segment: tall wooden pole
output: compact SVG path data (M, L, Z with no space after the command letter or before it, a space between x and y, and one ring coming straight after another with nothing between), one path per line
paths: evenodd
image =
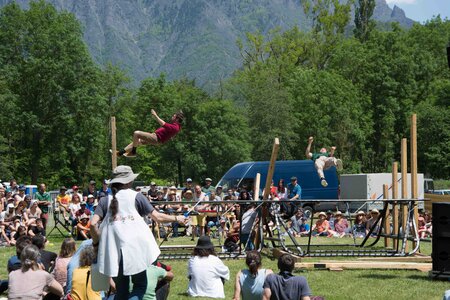
M275 163L277 158L279 147L279 139L275 138L274 142L273 147L271 158L267 175L265 187L263 196L263 200L268 200L270 192L270 188L273 177L275 167Z
M411 149L411 195L413 199L418 199L418 190L417 167L417 115L413 114L411 117L411 141L410 145ZM418 203L419 202L415 201L414 210L414 214L415 224L418 225Z
M254 187L254 200L259 200L260 186L260 181L261 175L262 174L258 173L256 175Z
M401 170L402 182L402 196L401 194L402 199L406 199L408 197L407 188L408 179L407 176L407 140L406 138L402 138L401 151ZM403 234L406 234L407 223L408 209L406 203L402 203L402 224ZM406 239L405 251L408 251L408 248L407 241Z
M384 231L387 236L391 235L390 234L390 222L389 205L386 205L385 217L384 222ZM387 184L383 184L383 199L386 200L389 198L388 195L389 189ZM385 246L386 248L390 246L389 238L385 236L384 240Z
M392 199L398 199L398 164L397 162L393 162L392 167ZM392 208L393 228L393 234L397 236L399 232L399 217L398 206L396 202L393 202ZM393 245L394 249L397 249L398 243L398 239L394 237L393 241Z
M117 166L117 153L116 134L116 121L114 116L112 117L111 118L111 141L112 159L112 169L114 170Z

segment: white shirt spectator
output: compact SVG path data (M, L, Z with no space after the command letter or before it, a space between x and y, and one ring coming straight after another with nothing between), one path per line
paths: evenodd
M217 257L213 255L209 255L208 257L201 257L197 256L191 257L188 263L188 275L190 278L188 289L188 294L193 297L225 298L223 279L228 281L230 276L228 267L224 265L222 261Z

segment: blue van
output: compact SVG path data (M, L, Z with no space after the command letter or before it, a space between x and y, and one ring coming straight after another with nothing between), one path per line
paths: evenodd
M302 205L305 209L326 210L331 209L336 210L337 203L311 203L306 200L311 199L338 199L339 185L336 168L332 167L324 171L325 176L328 183L327 187L322 187L320 180L312 160L290 160L286 161L276 161L273 179L275 187L280 179L284 179L285 185L289 184L291 176L296 176L302 189ZM253 190L255 177L257 173L261 173L260 190L264 188L270 161L260 161L258 162L245 162L237 164L228 170L220 180L217 185L221 185L225 190L234 186L241 187L246 185L251 190Z

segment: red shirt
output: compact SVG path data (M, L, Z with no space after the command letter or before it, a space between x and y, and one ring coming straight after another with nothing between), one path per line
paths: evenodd
M155 133L160 143L164 143L171 139L173 137L181 130L181 128L180 124L176 123L171 124L166 122L164 125L156 130Z

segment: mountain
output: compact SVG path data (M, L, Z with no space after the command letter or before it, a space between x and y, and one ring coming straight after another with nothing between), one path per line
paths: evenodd
M236 40L245 37L246 32L258 32L266 33L277 26L284 29L297 25L301 28L308 28L309 23L298 0L125 0L47 0L56 7L74 13L84 27L84 34L86 42L94 59L101 64L110 62L125 69L136 82L148 76L157 76L162 72L166 73L169 80L184 77L195 79L197 84L211 90L223 79L227 78L241 63ZM377 4L374 14L376 20L384 22L398 21L404 26L410 27L414 21L407 18L401 8L390 9L385 0L376 0ZM29 0L15 0L23 7L27 7ZM0 7L11 2L14 0L0 0Z

